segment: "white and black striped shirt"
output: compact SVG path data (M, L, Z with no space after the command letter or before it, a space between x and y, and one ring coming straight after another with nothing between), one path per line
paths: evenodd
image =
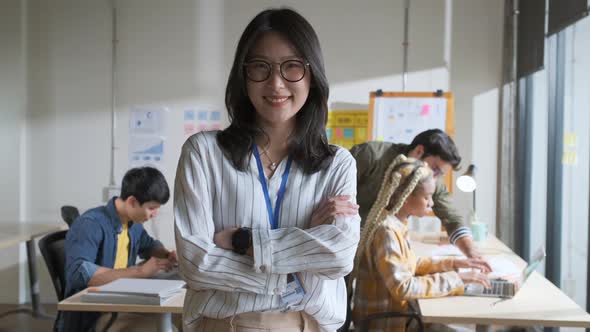
M251 157L246 171L238 171L224 155L216 140L216 132L194 134L184 144L177 169L174 200L175 234L181 273L189 287L184 307L184 321L186 326L200 317L224 318L246 312L275 311L304 311L316 319L323 331L335 331L343 322L346 315L346 288L342 277L351 271L359 237L360 217L338 217L333 224L309 228L312 213L324 199L338 195L350 195L356 203L356 163L347 150L339 148L330 166L326 169L307 176L296 162L292 164L281 208L278 228L272 231L255 158ZM213 235L227 227L252 227L254 257L239 254L214 246ZM280 302L280 294L285 290L287 273L300 272L306 289L306 294L300 305L288 306ZM282 175L288 162L285 158L279 165L273 177L267 180L273 210Z

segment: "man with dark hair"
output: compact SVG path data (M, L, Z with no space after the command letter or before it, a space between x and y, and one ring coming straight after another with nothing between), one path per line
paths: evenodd
M450 242L454 244L468 257L479 257L472 239L470 230L463 225L460 213L453 207L451 195L442 180L443 176L452 169L458 170L461 158L453 141L447 134L438 129L431 129L417 135L410 145L385 142L369 142L357 145L352 148L351 152L357 163L357 204L359 204L359 212L363 223L375 201L385 173L388 167L397 156L401 154L426 162L432 170L436 181L436 190L432 197L434 202L433 210L449 234Z
M67 234L65 242L66 266L66 282L65 297L68 297L90 286L99 286L121 278L149 278L161 270L170 270L177 262L176 252L167 250L161 243L149 236L143 227L143 223L157 215L160 207L168 201L170 196L168 185L162 173L155 168L143 167L129 170L123 178L120 196L111 198L107 205L88 210L75 220ZM60 331L85 331L93 329L100 313L62 312ZM143 265L135 266L137 256L147 260Z

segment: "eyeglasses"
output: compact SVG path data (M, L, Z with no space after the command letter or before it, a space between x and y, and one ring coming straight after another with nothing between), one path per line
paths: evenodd
M297 82L303 79L306 73L306 69L310 64L299 60L289 60L279 63L272 63L262 60L252 60L254 61L249 61L244 64L246 75L248 79L254 82L262 82L267 80L271 75L273 70L272 65L275 64L279 65L280 73L282 78L289 82Z
M443 175L443 171L438 167L433 167L432 170L433 177L435 177L435 178L439 176Z

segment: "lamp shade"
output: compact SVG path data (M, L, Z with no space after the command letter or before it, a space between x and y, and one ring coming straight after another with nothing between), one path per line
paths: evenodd
M476 189L477 185L475 180L476 166L472 164L468 167L468 168L466 172L458 178L456 182L457 186L461 191L466 192L472 192Z

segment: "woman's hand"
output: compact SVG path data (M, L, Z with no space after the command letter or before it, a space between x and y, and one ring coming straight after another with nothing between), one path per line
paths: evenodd
M334 196L319 204L319 206L312 214L310 227L326 224L332 224L334 221L336 216L353 216L358 213L359 206L350 201L350 196L346 195L342 195L338 196Z
M458 273L460 277L464 284L475 283L480 284L487 288L490 288L491 286L490 282L486 275L480 272L474 271L470 271L466 272L462 272Z
M488 263L482 258L469 258L467 259L455 259L453 262L453 269L457 270L460 268L466 268L477 269L484 273L488 273L492 271Z

